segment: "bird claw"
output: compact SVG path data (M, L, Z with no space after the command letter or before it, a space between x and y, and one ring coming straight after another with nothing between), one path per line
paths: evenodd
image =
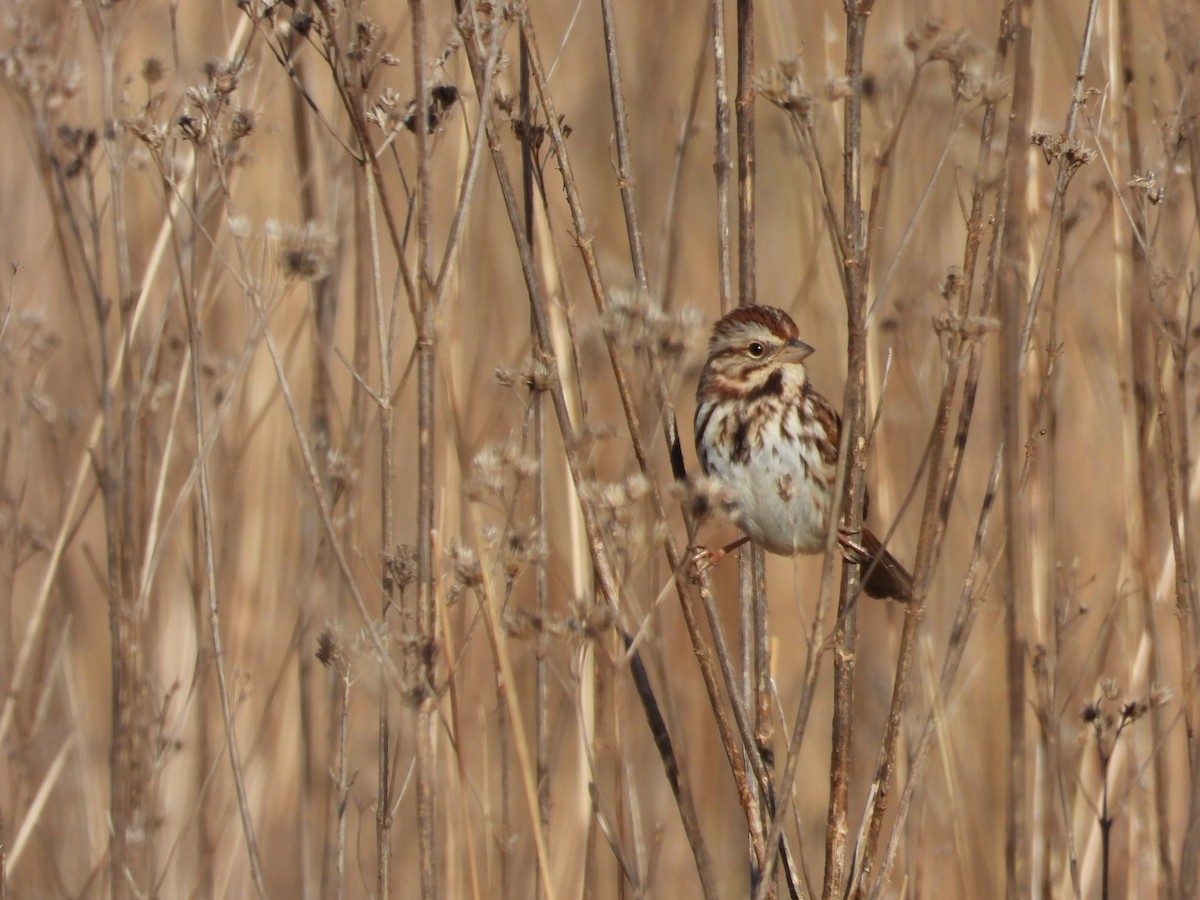
M692 583L697 584L723 559L727 551L721 548L712 548L698 545L690 548L690 564L688 568L688 578Z
M849 529L843 525L838 527L838 543L844 559L849 562L864 565L873 562L873 556L862 544L859 539L862 532Z

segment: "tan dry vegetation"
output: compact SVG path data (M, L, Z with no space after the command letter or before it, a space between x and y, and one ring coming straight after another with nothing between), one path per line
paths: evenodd
M921 604L850 603L855 653L837 633L841 559L767 560L769 657L751 661L736 558L699 585L671 571L691 540L662 425L676 415L689 470L694 386L709 322L738 299L737 133L730 131L730 289L722 295L711 21L701 3L616 3L615 24L646 285L629 250L600 4L529 3L526 26L550 75L548 94L520 88L522 5L476 3L456 22L453 4L3 0L0 201L0 363L0 682L0 896L745 896L1102 896L1190 897L1200 880L1200 753L1195 752L1196 546L1197 214L1200 210L1200 15L1187 0L1106 2L1033 2L1027 66L1015 31L998 44L1002 1L882 3L866 18L862 81L848 77L845 7L759 2L753 12L756 133L755 298L791 311L811 345L817 387L838 399L848 372L866 375L872 519L918 576ZM816 162L843 223L843 124L859 102L870 281L844 291ZM530 292L500 187L501 157L521 207L521 133L536 137ZM621 635L633 634L691 800L673 795ZM424 82L458 89L425 141L403 124L415 87L414 34L425 46ZM701 597L713 598L734 674L711 703L692 644L717 652ZM772 817L746 770L765 766L794 868L786 873L767 839ZM937 503L950 465L966 386L978 385L956 482ZM739 4L723 3L731 115L736 113ZM732 724L730 689L760 722L767 757ZM982 197L974 277L961 278L975 188ZM482 110L466 47L476 40L494 79ZM615 372L625 381L647 462L641 473ZM1038 309L1026 354L1004 357L1033 300ZM698 542L715 546L735 536L731 524L705 521ZM530 310L538 308L554 346L535 353ZM1064 136L1086 35L1090 42L1069 141ZM561 148L547 122L547 98L568 128ZM565 439L551 399L559 385L573 436ZM1005 436L1007 475L988 488ZM885 803L874 803L877 771L889 773ZM1019 171L1029 188L1000 208ZM571 198L555 150L569 157ZM995 132L979 151L990 105Z

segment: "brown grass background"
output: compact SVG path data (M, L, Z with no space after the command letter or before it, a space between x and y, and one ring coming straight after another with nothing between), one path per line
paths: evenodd
M390 894L417 895L420 827L431 828L440 897L535 896L533 820L511 727L533 739L535 650L542 630L548 670L549 893L556 897L700 896L695 865L619 646L606 625L580 626L598 603L574 493L547 400L547 522L533 521L532 478L477 458L488 447L530 447L530 303L486 148L436 326L433 578L441 636L435 652L433 822L417 822L414 694L389 681L329 546L284 390L291 393L331 506L336 537L396 666L411 673L413 586L382 614L382 484L390 481L395 542L415 546L418 498L416 333L378 208L355 206L367 179L350 154L354 136L317 41L295 40L296 82L268 49L290 41L287 8L253 26L235 2L4 0L0 259L0 557L0 682L5 686L0 793L3 893L12 896L254 896L218 694L205 584L185 295L201 310L201 379L220 625L248 803L267 892L278 897L376 896L380 703L388 710L393 765ZM882 895L900 897L1099 896L1105 868L1115 895L1184 897L1191 860L1184 842L1197 816L1192 749L1194 585L1179 593L1166 487L1177 489L1180 545L1194 563L1196 397L1197 127L1200 19L1186 0L1134 5L1130 91L1123 88L1117 2L1100 3L1076 139L1098 155L1075 175L1065 199L1066 237L1045 294L1021 384L1030 474L1021 494L1031 571L1017 590L1029 669L1026 746L1008 744L1003 567L996 568L949 695L936 690L1001 429L995 323L979 328L987 362L915 663L891 808L909 779L920 779ZM617 30L650 292L636 292L619 193L598 5L531 2L528 9L546 64L610 306L668 312L687 351L662 360L689 465L694 386L708 323L719 316L711 36L699 3L617 3ZM591 493L600 498L621 589L620 624L636 631L714 862L717 897L747 895L747 829L659 545L663 530L686 540L636 316L596 313L548 137L543 147L546 205L536 222L537 273L554 310L556 350L577 426L595 438L579 450ZM912 561L921 515L922 458L944 373L943 281L962 259L982 100L955 100L947 62L924 68L882 192L871 269L870 402L883 408L869 466L873 523L896 527L891 548ZM816 349L812 375L823 393L840 399L847 364L845 307L811 168L783 111L757 101L757 299L789 310ZM999 1L880 3L868 21L863 128L865 185L922 53L951 34L952 62L985 82L992 76ZM821 154L839 185L845 16L841 4L760 2L754 11L758 71L795 56L812 96ZM432 75L463 93L430 142L432 251L439 265L480 108L447 2L427 9ZM854 846L890 700L903 609L867 600L860 607L849 818ZM802 681L822 560L768 560L779 765ZM803 746L787 831L814 892L820 894L829 790L831 694L826 656ZM1034 128L1058 135L1070 104L1088 3L1034 3ZM224 163L180 134L190 86L213 84L205 64L246 55L228 103L253 112L254 128ZM367 17L379 26L368 55L392 54L366 87L367 106L390 88L404 105L414 94L409 6L337 0L339 42ZM640 485L601 327L617 331L668 519L657 522ZM394 388L394 461L382 472L379 410L350 372L365 338L364 384L381 383L373 290L396 324L389 367ZM1055 172L1035 146L1006 148L1032 174L1021 248L1033 276L1047 232ZM1026 758L1028 882L1005 887L1006 786L1011 758ZM136 700L129 722L114 721L111 605L136 610ZM455 545L474 548L505 613L504 646L520 708L506 707L481 597ZM326 282L289 275L284 230L304 227L304 190L328 241ZM414 135L401 129L380 158L383 196L403 225L417 164ZM130 466L115 468L92 432L101 417L101 346L127 354L109 418ZM1138 425L1132 340L1141 332L1163 349L1149 372L1151 415ZM112 785L131 790L125 884L111 868ZM1134 113L1161 203L1133 187L1126 117ZM732 642L738 647L737 563L730 559L714 579ZM132 553L135 593L117 597L105 557L115 538ZM178 208L138 130L163 126L161 160L180 167ZM125 525L107 516L98 485L110 476L132 497ZM496 88L518 94L516 28L508 27ZM352 677L343 707L343 680L313 657L327 629ZM1109 750L1110 855L1100 856L1101 749ZM320 344L314 312L322 282L337 310L331 347ZM987 187L993 210L1005 156L1003 99ZM1102 717L1152 696L1154 708L1119 732ZM1139 282L1130 221L1147 224L1150 264ZM534 568L548 575L550 621L535 622ZM914 743L931 712L936 725L931 755L914 769ZM287 382L275 373L255 306L264 304ZM535 551L506 582L515 526ZM98 145L66 176L78 148L67 128L96 132ZM1004 550L998 518L982 544L987 568ZM914 53L904 39L932 18L941 29ZM502 122L501 145L515 174L520 144ZM702 543L731 540L732 526L708 523ZM1098 737L1080 711L1104 696ZM110 316L99 329L88 272ZM124 728L136 763L112 756ZM162 61L162 81L142 78L146 58ZM379 279L369 280L371 233L378 242ZM499 474L504 502L477 484ZM348 783L339 838L338 771ZM699 107L685 128L689 97L699 77ZM622 879L612 841L637 873ZM1162 421L1172 428L1173 455L1163 455ZM295 101L299 81L321 113ZM725 4L734 73L733 3ZM316 418L327 396L328 438Z

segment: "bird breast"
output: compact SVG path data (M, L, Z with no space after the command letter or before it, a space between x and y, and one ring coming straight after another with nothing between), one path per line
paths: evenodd
M696 422L713 438L702 461L707 472L722 483L736 497L740 526L754 542L775 554L817 553L823 548L826 536L829 500L837 465L820 452L819 418L803 412L809 399L803 396L788 403L782 395L758 397L747 410L726 402L700 409Z

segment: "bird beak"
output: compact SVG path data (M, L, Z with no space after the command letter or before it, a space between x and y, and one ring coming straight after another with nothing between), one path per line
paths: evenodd
M779 362L797 364L801 363L806 359L814 352L814 348L800 340L791 340L778 351L776 358Z

